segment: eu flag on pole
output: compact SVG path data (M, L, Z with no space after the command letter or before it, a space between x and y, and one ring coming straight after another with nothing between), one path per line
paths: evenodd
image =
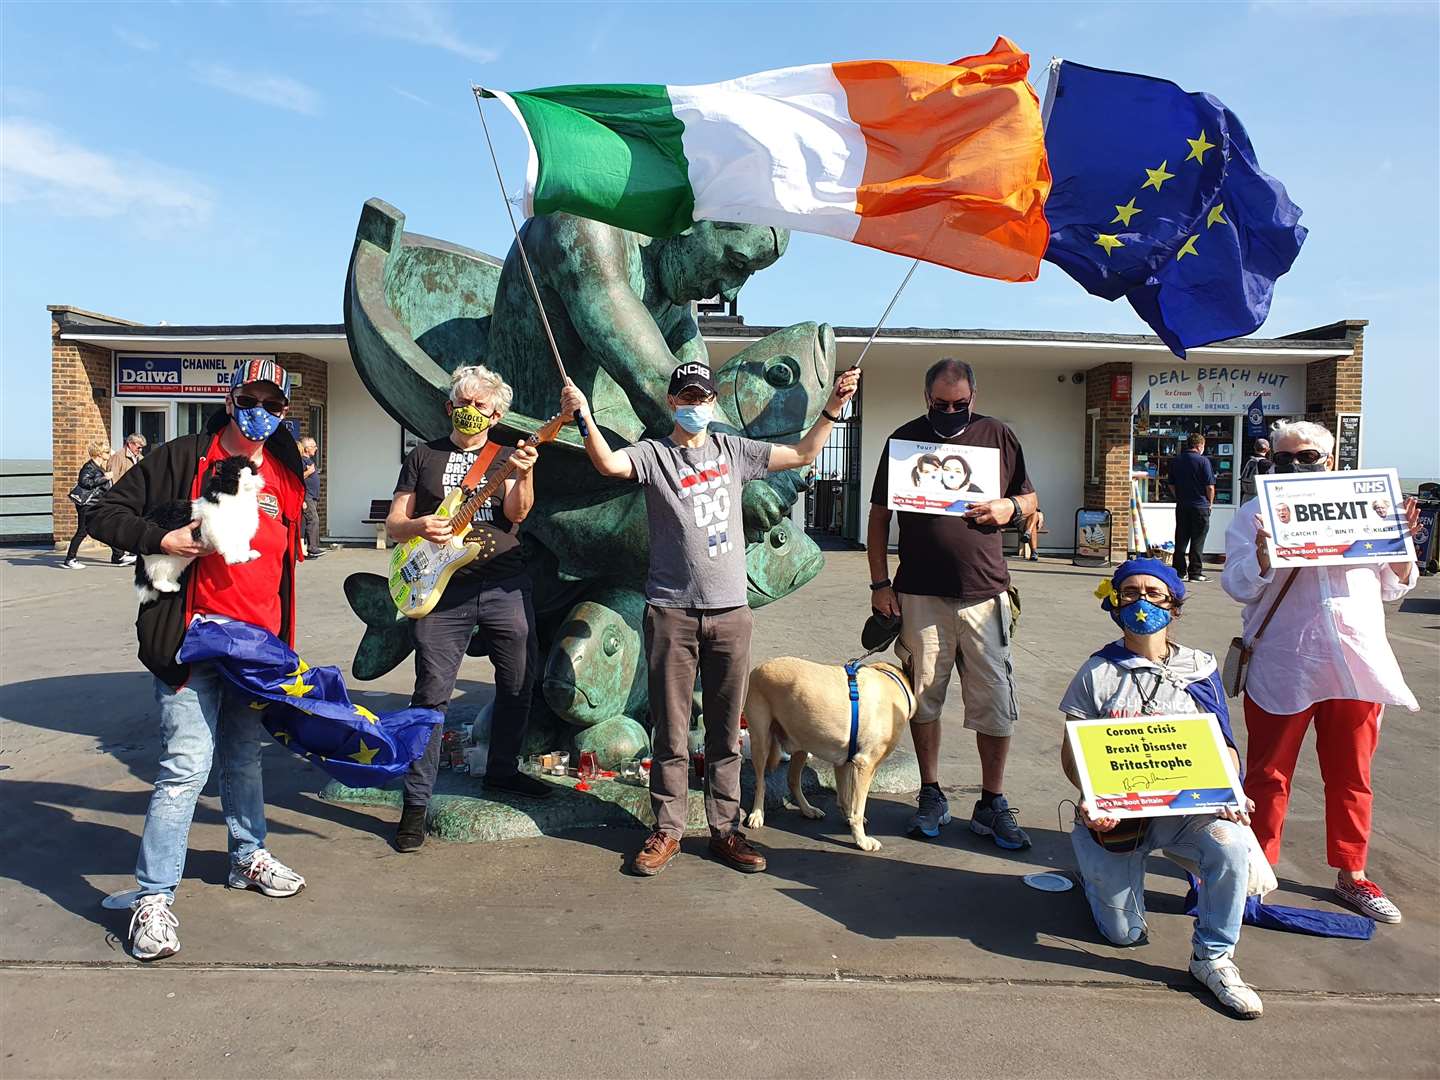
M252 697L251 708L257 711L264 727L276 741L317 765L343 784L353 787L381 786L403 774L410 763L424 753L434 725L444 720L437 710L409 708L381 715L350 702L341 673L334 667L312 668L278 638L262 628L244 622L201 620L190 626L178 655L181 663L213 662L230 683Z
M1298 223L1301 213L1279 182L1260 169L1248 137L1237 117L1211 94L1189 93L1165 80L1066 62L1053 65L1046 117L1046 146L1054 184L1045 208L1052 232L1046 256L1093 294L1112 300L1124 296L1177 356L1185 356L1184 349L1254 332L1267 318L1276 279L1290 269L1308 232Z

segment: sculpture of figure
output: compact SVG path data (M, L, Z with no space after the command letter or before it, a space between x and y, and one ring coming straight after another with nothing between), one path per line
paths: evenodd
M681 360L708 358L691 302L717 295L730 300L752 273L773 264L786 249L786 230L704 221L676 238L653 239L562 213L527 221L520 235L568 374L589 397L595 418L616 446L671 427L666 391L670 373ZM557 409L561 384L516 245L503 262L459 246L405 232L403 215L377 199L363 209L346 287L346 328L357 371L378 403L405 428L425 438L437 438L451 369L482 362L503 376L516 393L503 425L514 437L531 433ZM639 637L648 549L642 501L633 485L596 480L570 427L535 466L537 503L521 534L534 570L544 666L543 697L554 718L573 726L566 732L537 715L531 729L538 740L574 737L576 749L597 749L610 761L642 751L647 745L645 680L630 655ZM815 419L829 392L834 364L834 338L829 326L801 323L758 340L715 370L721 429L775 442L796 439ZM797 474L781 473L746 485L743 495L750 605L754 608L789 594L818 574L824 556L786 516L807 482ZM367 627L352 669L358 678L374 678L401 662L413 647L408 620L396 616L377 575L353 575L345 584L348 599Z

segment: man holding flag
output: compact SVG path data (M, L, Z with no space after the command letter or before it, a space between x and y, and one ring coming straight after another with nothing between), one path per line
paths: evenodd
M294 572L299 549L304 491L300 453L282 421L288 409L289 375L271 359L243 360L234 372L224 411L214 416L203 433L174 439L154 449L122 479L94 511L91 532L105 542L142 555L164 554L195 558L182 579L182 589L141 605L137 621L140 660L154 675L163 746L159 774L147 814L136 871L139 888L129 933L133 956L147 961L179 952L178 921L170 909L186 860L188 834L197 802L215 759L219 759L221 803L230 838L230 888L254 889L271 898L295 895L306 882L265 848L266 830L261 771L262 712L252 708L252 698L228 682L216 663L181 664L177 656L193 619L248 623L293 642L295 614ZM234 454L249 457L265 485L260 494L259 527L251 544L261 558L233 566L199 542L191 524L167 532L144 516L165 503L196 498L208 467Z

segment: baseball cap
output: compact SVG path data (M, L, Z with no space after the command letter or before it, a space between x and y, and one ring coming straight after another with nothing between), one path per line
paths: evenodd
M684 390L691 387L699 388L709 395L715 394L716 390L711 369L703 362L693 361L677 366L671 376L668 392L669 396L677 396Z
M290 394L290 383L289 376L285 369L271 358L252 358L239 361L231 375L230 385L232 392L249 383L264 381L270 382L278 387L288 401Z

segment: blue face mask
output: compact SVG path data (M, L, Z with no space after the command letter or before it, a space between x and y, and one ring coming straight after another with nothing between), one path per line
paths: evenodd
M1141 599L1112 611L1112 617L1124 630L1141 636L1155 633L1166 628L1171 621L1172 612L1146 599Z
M235 422L247 439L257 442L263 442L278 430L282 422L281 418L270 413L260 406L245 409L236 408L234 415Z
M704 431L714 419L713 406L708 403L703 404L678 406L675 410L675 420L683 428L692 434L698 434Z

